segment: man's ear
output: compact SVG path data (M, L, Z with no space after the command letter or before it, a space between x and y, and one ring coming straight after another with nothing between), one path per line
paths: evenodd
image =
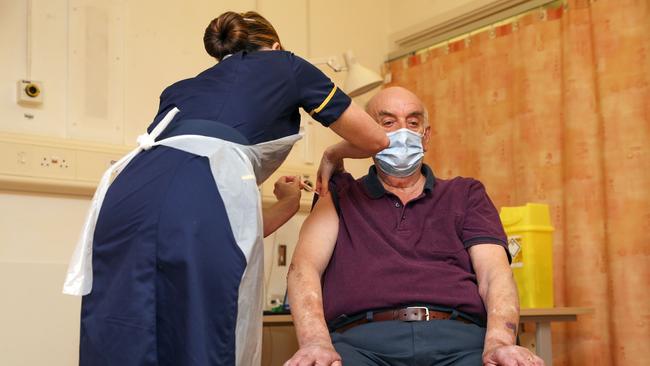
M422 139L422 143L424 152L426 152L428 149L428 144L429 146L431 128L430 126L426 126L424 131Z
M282 50L282 48L279 42L274 42L271 48L273 49L271 50Z

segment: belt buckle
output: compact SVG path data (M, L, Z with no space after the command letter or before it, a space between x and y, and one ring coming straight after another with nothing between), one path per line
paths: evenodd
M420 306L410 306L412 307L407 307L407 311L409 309L422 309L425 311L426 321L429 321L430 319L430 315L428 307Z

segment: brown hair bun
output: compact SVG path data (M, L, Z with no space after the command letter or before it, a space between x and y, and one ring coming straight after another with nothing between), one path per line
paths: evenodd
M203 40L206 51L212 56L221 61L226 55L245 50L250 52L258 50L263 47L271 48L275 42L280 43L277 33L271 23L257 12L250 11L245 13L237 13L229 11L212 20L206 29Z
M222 60L224 56L246 49L248 42L248 28L243 16L234 12L227 12L212 20L206 29L203 38L205 48L208 54L214 57L218 60Z

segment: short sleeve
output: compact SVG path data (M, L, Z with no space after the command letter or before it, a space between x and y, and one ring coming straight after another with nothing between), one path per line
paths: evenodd
M476 180L472 180L469 187L462 231L462 239L465 249L477 244L495 244L503 246L511 262L511 258L507 246L507 239L501 222L497 210L487 194L484 185L480 182Z
M292 54L291 56L293 72L300 106L316 120L326 127L335 122L351 103L351 98L336 86L323 72L313 65L305 60Z
M354 177L350 174L346 172L336 173L330 178L329 185L329 190L337 213L340 218L341 213L340 208L340 198L355 181Z

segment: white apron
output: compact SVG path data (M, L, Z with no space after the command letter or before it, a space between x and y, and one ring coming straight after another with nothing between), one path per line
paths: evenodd
M235 240L245 256L247 264L240 283L239 290L236 330L236 364L242 366L260 365L261 359L263 297L263 226L261 212L261 203L258 185L268 178L282 163L289 153L294 143L302 137L298 134L250 146L238 144L216 138L197 135L183 135L171 137L155 142L156 138L161 134L179 110L174 107L149 134L144 134L138 137L138 147L119 160L104 173L93 198L79 239L70 263L62 293L80 296L90 293L92 286L92 243L96 224L103 201L110 184L123 168L141 151L159 145L166 146L208 158L212 174L220 195L223 199L226 211ZM256 217L255 221L251 220L252 214Z

